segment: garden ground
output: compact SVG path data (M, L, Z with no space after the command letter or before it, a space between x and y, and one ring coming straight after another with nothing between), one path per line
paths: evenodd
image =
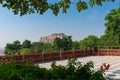
M120 80L120 56L90 56L86 57L82 57L77 59L79 61L83 63L83 64L89 61L93 61L94 63L94 69L96 70L101 68L99 67L103 64L102 63L110 64L110 66L109 70L105 72L107 77L112 78L115 80ZM51 68L50 67L50 66L52 62L45 62L47 63L43 63L37 64L41 67ZM56 64L59 65L66 65L67 64L67 60L59 60L61 61L56 61Z

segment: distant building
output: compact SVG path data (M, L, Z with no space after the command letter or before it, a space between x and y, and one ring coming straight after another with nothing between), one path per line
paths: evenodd
M56 38L60 38L61 39L66 36L64 33L53 33L53 34L46 36L40 37L40 42L50 43L54 42L55 37Z

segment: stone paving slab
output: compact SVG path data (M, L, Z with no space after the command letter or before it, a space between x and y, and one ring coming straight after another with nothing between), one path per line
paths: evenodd
M94 69L99 69L103 62L104 63L110 64L110 69L109 70L105 72L107 77L112 78L115 80L120 80L120 56L90 56L86 57L78 58L78 61L82 62L83 64L88 62L89 61L93 61L94 63ZM47 63L43 63L37 64L41 67L51 68L50 67L50 66L52 62L45 62ZM66 65L67 64L67 60L59 60L61 61L56 61L56 64L59 65Z

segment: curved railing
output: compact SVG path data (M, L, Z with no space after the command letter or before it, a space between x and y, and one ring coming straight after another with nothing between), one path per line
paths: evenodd
M17 62L15 63L26 62L39 63L49 61L59 60L66 59L69 57L71 57L71 55L74 57L80 57L91 56L95 55L93 56L106 56L104 55L109 56L120 56L120 49L99 49L96 51L95 51L92 49L88 50L81 50L73 51L75 50L71 51L66 51L51 53L46 53L42 54L38 53L36 54L22 55L14 55L0 56L0 62L3 63L9 63L13 61Z

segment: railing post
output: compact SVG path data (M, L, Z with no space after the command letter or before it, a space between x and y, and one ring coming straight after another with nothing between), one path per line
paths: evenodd
M60 47L60 54L59 55L61 60L62 58L62 49Z
M44 56L42 51L42 61L44 61Z
M94 48L92 48L92 57L95 53Z
M72 52L73 50L73 55L75 55L75 49L73 47Z
M22 60L24 63L24 53L22 56Z
M84 57L85 55L85 50L87 49L84 49Z
M99 47L98 46L98 57L100 54L99 50L100 51Z
M108 56L108 50L109 46L107 49L107 55L105 56Z

